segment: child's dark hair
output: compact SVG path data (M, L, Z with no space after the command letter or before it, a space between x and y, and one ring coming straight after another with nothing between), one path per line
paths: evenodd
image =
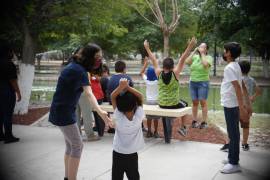
M101 51L101 48L96 44L90 43L92 44L88 44L82 48L82 50L80 54L75 54L74 57L75 61L81 64L88 72L92 72L95 62L95 54L100 51Z
M241 47L239 43L235 42L228 42L230 43L226 43L224 46L224 50L225 48L226 52L230 51L231 55L231 56L234 60L240 56L241 52Z
M128 112L135 110L136 110L137 107L142 105L142 101L136 96L128 91L121 94L116 97L116 105L118 110L123 113Z
M167 59L166 57L163 61L163 68L170 70L174 68L174 62L172 58L167 57Z
M247 75L249 72L251 68L250 62L248 61L240 61L239 63L241 70L242 74L243 74Z
M118 73L123 73L126 68L126 63L123 61L120 60L116 62L115 65L115 72Z
M107 72L109 76L110 72L109 68L106 64L102 64L102 71L103 73Z

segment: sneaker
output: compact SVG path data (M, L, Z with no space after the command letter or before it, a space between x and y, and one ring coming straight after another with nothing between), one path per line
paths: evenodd
M97 132L97 127L95 126L91 129L93 129L93 131Z
M187 134L187 130L185 126L180 128L179 127L178 133L185 137Z
M106 131L109 133L114 134L115 132L115 128L110 128Z
M153 138L160 138L159 134L157 134L159 133L155 131L153 136L155 137Z
M198 128L199 126L198 122L194 120L192 122L192 128Z
M142 127L142 131L144 132L148 132L148 129L144 127Z
M222 164L224 164L225 165L229 163L229 161L227 157L226 159L222 160Z
M242 148L244 151L248 151L249 149L249 144L242 144Z
M208 127L207 123L205 122L203 122L201 123L199 128L202 129L204 129Z
M153 137L153 133L150 131L148 131L146 135L147 138Z
M17 142L21 139L15 137L12 135L4 138L4 142L5 144Z
M241 169L239 165L233 165L229 163L225 165L224 164L223 170L222 168L221 173L228 174L239 172L241 172Z
M90 141L89 142L93 141L97 141L101 139L100 136L92 135L89 137L87 137L86 141Z
M224 144L223 147L220 148L220 150L224 152L228 152L229 148L229 144Z

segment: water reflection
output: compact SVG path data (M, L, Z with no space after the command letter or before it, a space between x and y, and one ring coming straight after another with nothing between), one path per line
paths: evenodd
M50 82L46 81L44 82L40 81L38 82L34 82L32 90L31 98L31 102L33 102L36 104L41 103L45 103L50 104L51 101L55 90L56 84L56 82ZM269 94L270 87L262 87L262 96L258 97L253 105L253 111L257 113L266 113L270 114L270 103L267 102L270 98L270 92ZM208 102L209 110L223 110L223 108L220 104L220 86L211 86L210 89L208 98ZM189 104L191 107L192 101L189 92L189 90L188 85L181 85L180 88L180 95L182 99L186 100ZM145 95L145 85L140 83L139 84L135 84L135 88L137 89Z

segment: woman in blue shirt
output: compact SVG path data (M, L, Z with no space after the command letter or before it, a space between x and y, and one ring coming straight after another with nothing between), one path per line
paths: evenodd
M76 121L77 121L75 113L76 107L80 96L83 91L85 92L92 106L104 121L110 125L112 121L107 117L107 112L102 110L99 106L95 97L92 92L88 77L88 72L92 72L95 68L100 66L102 55L102 50L98 45L94 44L89 44L84 47L76 54L73 57L71 61L63 70L59 76L55 94L54 94L50 110L49 121L53 124L59 127L63 134L65 139L66 146L66 150L64 159L65 163L65 180L76 180L77 173L83 145L79 130Z

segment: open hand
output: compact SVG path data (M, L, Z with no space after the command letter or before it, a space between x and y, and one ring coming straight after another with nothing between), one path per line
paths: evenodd
M149 47L149 43L146 39L144 42L144 47L147 49L149 49L150 45Z
M113 123L111 119L111 118L108 117L108 113L106 111L102 110L99 112L99 114L104 121L106 125L110 126L108 127L113 127Z
M119 88L122 90L126 89L129 85L129 81L125 78L121 78L119 81Z

